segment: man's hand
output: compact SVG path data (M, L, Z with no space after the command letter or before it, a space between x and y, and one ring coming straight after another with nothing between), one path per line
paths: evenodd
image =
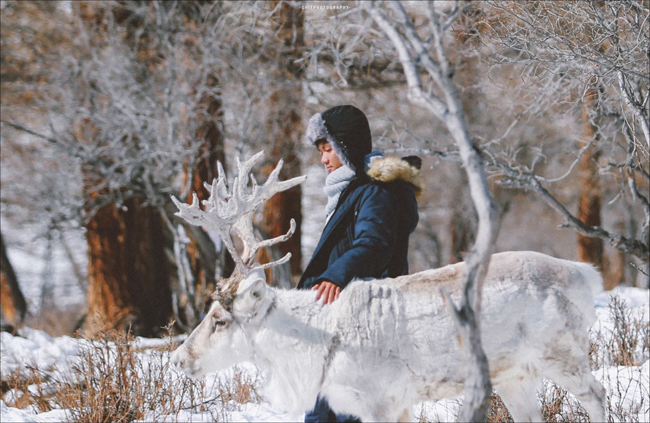
M328 281L322 281L322 282L313 286L311 290L317 290L318 292L316 300L317 301L323 298L323 304L325 305L330 304L339 298L340 292L341 291L340 287L332 282Z

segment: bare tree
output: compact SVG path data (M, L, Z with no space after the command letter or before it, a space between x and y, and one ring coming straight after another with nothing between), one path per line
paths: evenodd
M176 233L174 249L178 268L179 282L173 299L175 315L179 315L179 304L185 311L185 328L190 329L197 324L202 314L211 301L209 293L213 290L219 277L230 274L234 268L234 263L227 250L221 247L218 238L216 246L210 236L203 228L178 223L174 225L168 221ZM225 139L223 115L222 83L217 69L212 69L210 65L194 83L195 87L193 94L198 100L192 114L196 131L196 141L199 145L195 162L185 170L191 181L190 193L185 200L190 201L191 193L196 193L201 201L206 200L209 195L202 181L214 179L218 175L217 162L221 162L225 168ZM190 28L199 28L207 16L205 9L195 2L186 2L178 6L183 16L187 18ZM202 33L189 32L184 45L191 47L193 61L204 61L203 54L210 54L203 46ZM220 16L224 13L217 9L215 16ZM183 231L188 237L179 236Z
M36 84L40 95L32 107L36 121L23 119L24 114L3 115L3 138L15 146L21 133L51 152L53 159L71 161L70 173L54 173L49 182L58 189L73 183L74 197L43 194L53 205L47 209L66 211L56 217L57 226L73 220L88 228L89 278L93 282L88 297L97 298L91 316L98 310L116 322L129 315L141 318L146 304L135 304L137 295L150 289L125 281L149 280L144 271L164 286L152 289L150 298L167 298L171 287L171 306L166 299L161 316L171 307L179 325L192 327L208 300L205 295L217 277L228 276L233 266L219 237L182 223L172 215L169 193L185 201L194 193L207 195L198 182L216 175L216 161L228 147L242 152L269 143L268 127L276 127L277 153L287 156L286 146L295 145L300 131L298 107L302 93L298 78L287 82L285 71L290 68L300 75L300 42L276 53L275 40L292 41L299 14L285 3L274 5L263 2L189 2L169 3L132 1L128 2L74 3L62 17L45 14L49 22L62 21L70 25L54 26L71 40L45 50L52 64ZM299 221L300 197L295 195L283 203ZM146 272L149 256L157 257L163 265ZM291 248L299 261L300 237L293 237ZM30 161L40 160L39 149L30 152ZM3 112L14 105L3 96ZM66 208L54 204L67 198ZM141 225L152 230L134 232ZM19 201L22 197L16 192L11 201ZM291 97L283 98L289 84ZM116 283L100 280L105 275ZM38 70L44 60L37 56ZM284 212L279 221L287 223ZM285 116L275 112L290 110Z
M628 263L647 263L647 222L648 152L642 123L636 110L647 106L647 78L637 76L647 74L648 59L641 52L646 51L648 22L644 17L648 7L632 2L475 2L466 5L450 30L457 40L449 51L454 59L453 76L460 87L470 132L485 161L497 198L502 199L504 211L513 196L526 197L528 192L536 193L565 220L563 227L574 227L586 248L579 247L578 252L592 252L608 273L621 272L610 263L612 256L603 257L603 240L626 255L622 259L633 275L635 271ZM442 134L435 130L432 135L417 136L407 127L393 137L378 137L390 143L390 152L406 150L450 162L458 160L458 152L445 146ZM611 33L603 35L600 26L607 24L605 12L613 15L612 8L620 14L620 40ZM637 102L629 106L620 87L617 70L610 65L618 63L629 92L635 91ZM372 40L373 54L382 55L375 31L358 19L353 26L367 31L366 38ZM416 28L427 25L422 9L410 11ZM527 10L529 21L513 20L514 11ZM580 186L586 187L583 206L579 208ZM563 45L550 30L552 26L567 41ZM605 274L608 285L621 279ZM436 92L435 86L424 77L423 82ZM620 56L610 47L619 42ZM580 51L574 55L567 46ZM606 4L607 8L594 8Z
M1 143L2 176L0 186L3 220L2 302L4 312L13 314L14 324L18 323L28 311L25 299L18 288L15 271L6 254L6 249L16 248L17 244L45 240L48 244L45 255L46 266L42 275L44 292L51 284L51 257L47 257L52 247L53 231L74 230L76 225L69 223L72 213L70 205L80 199L74 191L78 174L69 171L74 165L69 157L59 157L52 149L53 144L49 141L28 136L21 136L8 125L2 122ZM0 71L1 113L3 120L18 121L26 125L33 126L42 120L43 110L38 108L44 97L43 83L59 64L53 52L70 42L69 34L58 24L65 16L60 3L34 2L4 2L1 7ZM38 307L38 299L31 299L31 305ZM20 278L22 283L29 282L28 278Z
M647 263L649 252L647 240L650 233L650 205L642 187L649 184L650 139L648 129L648 108L650 80L647 52L650 47L650 23L647 18L650 11L647 3L634 1L592 2L586 1L536 2L490 2L484 4L481 39L494 68L492 72L505 71L516 75L520 83L516 88L520 107L504 134L486 143L484 151L487 161L504 184L533 190L565 219L565 226L578 231L582 259L593 262L602 268L602 241L606 241L619 250ZM506 159L499 146L527 117L551 111L580 114L584 127L584 138L574 145L575 157L561 176L544 176L536 169L517 160ZM636 234L603 227L600 216L601 188L605 177L612 179L619 187L612 202L629 201L642 209L644 216ZM574 168L579 169L583 188L578 213L574 214L558 197L553 187L569 181ZM541 153L535 161L538 165L544 159Z
M80 104L87 104L90 99L90 119L72 118L78 129L77 139L106 151L100 166L84 166L84 192L88 193L91 200L85 203L90 216L88 223L89 275L87 331L95 331L104 324L113 327L134 326L135 333L154 334L168 322L172 315L172 291L178 292L176 280L181 261L171 254L174 237L173 230L166 222L164 207L154 175L157 165L167 162L154 156L166 152L174 141L172 133L163 144L147 129L156 123L141 119L147 114L140 101L155 98L156 92L146 86L157 78L163 77L167 86L176 86L179 95L178 80L172 76L177 70L176 58L180 37L170 37L184 15L183 10L177 10L169 5L133 2L108 5L80 4L78 17L82 34L88 37L82 45L88 59L106 48L115 50L112 58L121 57L127 66L123 72L109 66L107 55L99 59L102 69L90 70L88 79L73 78L78 82L93 84L100 89L81 90ZM169 90L163 97L163 103L173 104L179 99ZM130 174L121 184L111 187L117 181L112 172ZM163 112L169 125L175 118L168 108ZM118 108L123 112L119 115L113 112L108 122L103 114ZM191 299L184 303L186 309L193 310L196 306ZM115 72L124 78L122 84L114 76ZM191 142L196 152L201 144ZM193 287L182 291L193 293ZM120 92L123 84L126 92Z
M478 215L478 227L475 241L466 259L463 282L464 290L461 308L457 310L448 296L448 301L454 313L466 355L468 365L465 386L465 400L462 412L459 416L459 421L481 421L486 419L492 392L486 356L482 348L478 329L481 298L481 288L498 230L495 211L489 191L481 157L470 136L460 96L453 77L453 67L445 47L445 36L465 6L457 1L447 9L440 8L429 2L426 8L426 23L418 28L401 3L389 1L387 9L374 2L362 4L363 8L391 41L398 56L408 83L408 100L426 109L443 122L457 145L467 174L471 197ZM431 86L437 89L437 94L424 87L422 73L430 80Z
M39 116L37 125L22 119L20 114L3 123L3 140L16 139L15 129L38 138L60 160L71 160L73 175L54 172L50 181L59 187L63 181L77 181L78 201L61 208L54 204L47 210L66 210L65 216L56 216L56 221L79 220L87 227L90 287L88 291L91 320L97 314L110 326L136 322L145 333L153 333L168 322L173 307L179 323L193 324L192 317L198 317L200 305L187 296L196 288L180 284L185 262L203 259L189 271L200 272L210 280L215 278L214 246L199 227L186 234L173 221L169 196L172 192L185 199L192 189L193 173L202 173L202 164L215 158L214 154L224 147L215 128L219 123L219 107L213 100L220 97L212 77L216 69L210 59L214 47L205 32L224 15L200 3L111 2L74 4L66 16L43 13L46 21L69 20L71 25L54 27L67 29L70 42L48 47L42 55L54 64L39 78L39 95L31 113ZM174 247L188 238L199 247L174 255ZM40 196L55 204L60 198L51 191ZM3 112L16 105L3 95ZM43 57L35 56L38 70L47 63ZM41 160L37 150L31 150L32 161ZM25 93L24 81L15 91ZM195 24L185 22L189 14ZM200 277L190 282L201 284Z

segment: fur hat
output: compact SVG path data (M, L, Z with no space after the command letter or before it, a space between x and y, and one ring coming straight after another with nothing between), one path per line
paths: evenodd
M329 142L342 163L359 173L364 172L364 157L372 151L372 140L368 120L362 111L351 105L338 105L330 108L321 113L314 114L309 121L306 133L307 140L310 144L315 146L317 141L323 139Z

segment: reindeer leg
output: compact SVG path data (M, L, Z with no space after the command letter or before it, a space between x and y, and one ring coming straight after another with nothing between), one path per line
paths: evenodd
M398 422L402 423L411 422L413 421L412 416L411 408L409 407L404 410L401 416L398 420Z
M590 421L595 422L605 422L604 405L605 391L602 385L593 376L586 365L577 373L573 374L564 373L557 375L553 375L552 380L575 396L589 415Z
M594 377L591 373L589 366L589 360L586 349L572 349L570 345L558 350L559 352L544 358L545 372L544 377L551 380L568 391L576 397L587 412L592 422L600 422L605 421L604 409L605 391L603 387ZM587 345L587 339L578 339L572 344L578 344ZM558 360L556 357L562 357Z
M541 385L541 381L537 379L519 378L515 378L499 382L495 389L503 401L515 422L543 422L537 399L536 389Z

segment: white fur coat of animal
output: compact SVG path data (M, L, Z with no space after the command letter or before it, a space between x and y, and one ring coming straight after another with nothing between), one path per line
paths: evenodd
M259 274L252 273L241 283L233 301L215 301L207 317L175 353L173 359L187 374L196 376L244 361L252 361L267 374L266 397L278 409L298 414L310 409L319 394L327 398L334 411L358 416L364 421L394 421L411 418L411 406L422 400L454 397L462 394L464 374L463 352L459 345L456 329L439 289L444 287L456 302L460 299L462 263L393 279L352 282L337 301L327 307L315 301L315 293L308 291L285 291L267 287ZM488 358L492 383L516 421L533 421L541 419L535 393L544 378L552 380L575 395L596 422L603 417L603 388L590 373L588 359L588 328L595 320L593 295L603 287L600 275L590 265L563 260L532 252L507 252L493 255L483 289L483 301L480 319L483 346Z

